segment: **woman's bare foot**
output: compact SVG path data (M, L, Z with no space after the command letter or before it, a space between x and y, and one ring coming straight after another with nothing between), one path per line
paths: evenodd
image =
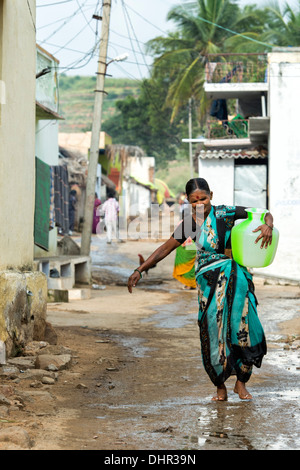
M252 396L247 390L244 383L238 380L237 380L234 388L234 392L238 394L240 399L245 400L250 400L253 398Z
M227 401L227 390L225 384L221 384L223 385L217 386L217 395L212 398L212 401Z

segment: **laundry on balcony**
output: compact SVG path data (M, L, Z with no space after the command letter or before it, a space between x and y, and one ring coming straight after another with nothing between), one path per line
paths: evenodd
M223 99L213 100L210 111L210 115L217 118L218 120L223 121L227 121L228 119L228 113L226 100Z
M233 131L237 138L243 138L248 137L248 120L243 119L243 118L244 117L239 114L232 119L232 120L227 122L229 129Z

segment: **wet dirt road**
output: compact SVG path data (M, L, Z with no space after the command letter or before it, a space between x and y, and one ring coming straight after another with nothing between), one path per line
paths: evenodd
M287 337L299 336L299 286L264 285L257 279L256 292L259 302L259 314L267 336L268 352L261 369L255 369L248 387L254 397L253 401L241 401L233 391L235 380L232 376L227 382L229 395L228 402L219 403L210 401L215 390L202 367L197 322L197 300L195 291L183 291L177 281L169 279L173 260L163 261L159 269L150 271L148 278L143 280L132 295L128 294L123 281L137 264L136 258L141 249L146 256L156 247L149 243L112 245L105 251L96 240L93 253L95 279L103 284L103 290L94 290L91 300L51 307L48 314L51 323L66 334L71 343L72 328L81 329L86 335L77 346L78 360L77 373L81 365L82 379L88 388L76 391L80 406L76 408L76 418L65 421L65 433L59 444L60 448L103 450L109 449L122 450L292 450L300 448L299 429L300 414L299 401L300 348L287 347ZM112 275L117 285L111 285Z

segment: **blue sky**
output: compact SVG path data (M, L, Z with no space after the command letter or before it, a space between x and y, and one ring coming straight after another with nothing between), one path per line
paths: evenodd
M95 48L96 41L100 36L101 21L99 22L97 31L97 21L91 18L95 12L101 14L102 0L37 0L37 15L36 19L37 35L37 43L56 57L60 62L60 72L64 72L70 75L96 75L98 52ZM114 77L127 77L139 80L148 76L149 66L152 58L145 54L144 45L147 41L172 29L172 23L166 21L167 12L174 6L189 0L112 0L108 56L109 60L125 53L129 54L128 60L122 62L110 64L107 72ZM239 0L240 5L255 3L260 6L267 4L266 0ZM291 6L299 5L299 0L288 0ZM280 5L284 4L285 0L279 0Z

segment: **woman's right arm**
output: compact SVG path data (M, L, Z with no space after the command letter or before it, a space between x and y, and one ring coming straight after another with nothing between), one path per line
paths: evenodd
M128 289L131 294L132 292L132 287L135 287L141 277L141 273L146 270L152 267L167 256L175 249L181 244L174 237L170 237L167 241L155 250L147 259L143 264L139 266L138 271L134 271L132 275L128 278Z

